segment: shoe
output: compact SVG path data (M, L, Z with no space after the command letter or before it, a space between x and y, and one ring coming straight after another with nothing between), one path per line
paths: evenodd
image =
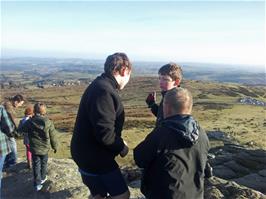
M47 181L47 177L46 175L45 179L41 180L41 184L43 184Z
M41 185L36 185L35 187L36 191L40 191L42 189L43 185L39 184Z

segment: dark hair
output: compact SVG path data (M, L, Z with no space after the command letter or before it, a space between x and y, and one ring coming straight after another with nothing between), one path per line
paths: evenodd
M164 65L159 69L158 74L163 75L167 75L171 77L174 81L178 79L179 79L181 83L183 77L182 70L181 66L180 66L175 63L171 62L172 63L169 63L165 65Z
M121 72L121 70L123 67L127 67L130 71L132 67L132 65L129 59L125 53L115 53L113 54L108 56L105 62L104 66L104 70L106 74L113 74L113 72L117 71Z
M18 102L25 101L22 95L18 94L16 95L10 99L15 102L16 100Z

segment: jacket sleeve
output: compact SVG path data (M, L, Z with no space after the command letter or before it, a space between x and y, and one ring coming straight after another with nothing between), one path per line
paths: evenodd
M111 94L106 91L99 91L98 96L97 94L97 99L95 99L95 103L88 106L93 110L89 112L91 113L90 118L91 121L94 126L95 132L94 130L96 140L101 144L105 146L108 150L110 150L117 155L122 151L124 147L124 143L123 140L120 135L118 135L115 131L116 110L115 109L115 100Z
M155 103L151 106L151 111L153 114L153 115L157 117L158 111L159 106Z
M144 141L143 141L138 145L136 147L133 151L134 159L136 164L141 168L145 168L149 167L149 166L156 157L158 149L159 144L158 141L159 141L158 136L156 130L154 130L146 137Z
M15 129L15 125L13 123L10 119L5 109L3 108L1 108L1 131L2 131L9 137L13 137L13 133Z
M53 123L50 121L49 133L50 141L50 142L52 149L57 150L58 145L57 138L56 134L57 132L55 128Z

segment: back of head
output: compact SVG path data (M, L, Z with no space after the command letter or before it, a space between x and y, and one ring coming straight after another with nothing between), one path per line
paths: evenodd
M178 87L180 88L173 89L167 92L164 98L164 102L163 106L169 107L167 111L171 113L167 113L171 115L180 114L191 114L192 110L193 100L192 95L187 89Z
M129 59L125 53L115 53L113 54L108 56L105 62L104 66L104 70L106 74L107 74L113 75L115 71L120 73L123 67L127 67L130 71L132 67L132 65Z
M169 63L165 65L164 65L159 69L158 74L161 75L167 75L171 77L174 81L178 79L179 79L181 83L183 77L182 70L181 66L180 66L175 63L171 62L172 63Z
M25 109L25 113L24 111L25 116L33 115L33 106L29 106Z
M35 104L34 107L34 114L39 115L45 115L46 113L46 105L42 103L39 102Z

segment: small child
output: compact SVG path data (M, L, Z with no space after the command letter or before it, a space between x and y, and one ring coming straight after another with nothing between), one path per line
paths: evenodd
M34 116L28 120L26 122L22 127L22 132L28 132L29 141L30 145L30 150L32 154L32 160L34 180L34 186L37 192L42 189L44 183L47 179L47 172L48 152L50 148L50 144L56 154L57 148L56 131L54 125L51 120L50 121L46 115L46 108L45 104L41 103L36 103L34 106Z
M161 90L162 95L162 99L159 105L157 104L156 103L156 92L150 93L146 99L146 102L149 108L151 108L152 113L157 117L156 124L157 127L163 119L163 98L167 91L174 89L179 86L182 80L183 76L181 67L175 63L169 63L165 65L164 65L160 68L158 72L159 76L159 82Z
M30 150L29 143L28 132L24 132L23 135L24 135L24 139L23 142L26 148L26 151L27 165L30 170L32 167L32 156ZM28 106L25 110L24 114L26 115L20 120L18 129L22 129L21 128L26 121L32 117L33 113L33 108L32 106Z

